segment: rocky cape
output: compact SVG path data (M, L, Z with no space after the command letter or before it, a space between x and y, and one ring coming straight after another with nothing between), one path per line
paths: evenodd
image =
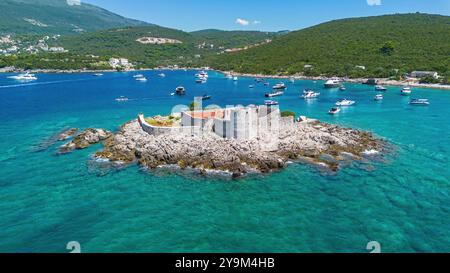
M196 136L177 134L170 134L155 136L143 131L138 121L134 120L124 124L116 134L100 129L88 129L82 132L60 148L60 153L66 153L78 149L82 149L99 142L103 141L104 149L96 153L95 157L103 161L108 160L115 163L132 163L136 162L142 166L151 169L166 166L177 166L182 169L194 169L204 173L211 171L219 171L228 173L235 177L239 177L248 173L266 173L282 169L291 162L296 160L325 166L334 172L340 168L340 164L351 156L352 160L362 159L363 152L372 151L383 151L386 142L375 137L371 133L332 125L314 120L309 120L298 123L291 127L282 129L276 140L276 148L269 150L265 144L267 139L242 140L224 139L212 133Z

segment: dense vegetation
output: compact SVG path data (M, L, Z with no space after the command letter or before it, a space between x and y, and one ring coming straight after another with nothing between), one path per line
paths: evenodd
M419 14L404 14L339 20L326 23L299 31L293 32L275 39L272 43L240 52L218 56L208 60L208 64L213 67L224 70L231 70L248 73L277 74L291 74L302 73L306 75L329 75L359 77L367 76L380 77L398 77L404 73L414 70L434 70L446 75L450 72L450 17L446 16ZM305 65L312 65L312 68L305 68ZM366 66L365 70L356 66Z
M71 52L81 54L93 54L99 56L109 56L124 57L128 58L142 67L153 67L153 66L174 64L190 66L191 65L200 65L202 62L202 57L219 53L222 48L236 47L245 46L264 41L275 36L273 33L255 32L237 32L217 31L212 35L201 32L188 33L178 30L153 25L151 26L115 29L89 33L77 36L66 36L59 40L58 44L66 48ZM178 40L182 42L181 44L165 44L161 45L141 44L135 40L145 36L167 38Z
M149 24L139 21L125 18L98 7L84 3L81 5L68 5L66 0L0 0L0 7L1 12L0 21L0 34L44 34L48 35L55 34L75 34L82 30L87 31L91 31L128 26L148 25ZM29 19L34 20L30 22Z
M233 32L221 31L212 36L206 35L201 32L189 33L178 30L166 28L154 25L139 27L132 27L104 30L77 35L65 35L56 40L52 39L48 42L50 46L61 46L68 50L68 53L40 53L36 55L19 55L15 57L0 57L0 67L13 66L21 68L58 69L102 69L106 68L104 62L113 57L122 57L130 59L138 67L145 68L169 65L194 66L200 66L204 64L203 60L205 56L217 55L225 48L234 47L242 47L265 41L274 37L276 33L256 32ZM155 37L175 39L181 41L181 44L168 44L156 45L138 43L137 39L144 37ZM41 37L35 35L26 37L29 40ZM61 60L71 60L63 66ZM25 40L25 36L20 39Z

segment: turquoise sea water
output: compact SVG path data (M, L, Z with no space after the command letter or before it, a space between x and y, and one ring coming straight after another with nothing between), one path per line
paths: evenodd
M149 172L134 166L121 170L105 170L90 161L90 157L101 145L63 156L56 156L57 147L62 143L53 144L49 139L66 127L98 127L114 130L141 112L151 115L168 113L175 104L188 104L194 97L208 93L214 97L207 104L260 104L269 88L260 85L253 89L247 88L254 80L242 78L236 83L225 79L221 74L211 73L207 84L197 86L193 79L194 71L165 71L167 78L157 78L158 71L144 72L150 80L146 83L135 82L131 73L109 73L102 77L94 77L89 74L60 75L54 74L38 75L39 81L31 83L18 83L0 74L0 252L67 252L66 245L68 241L79 241L83 252L366 252L367 242L380 241L383 252L450 252L450 91L414 89L413 97L430 99L430 107L410 107L407 98L400 96L398 87L390 87L382 103L372 100L376 93L371 86L347 84L347 92L322 89L322 82L296 81L279 100L282 108L294 110L299 114L337 124L371 131L396 145L395 152L382 162L366 162L347 167L335 175L326 175L307 165L293 164L283 171L266 176L248 177L237 181L216 177L203 177L187 173L180 174L163 171ZM359 104L334 117L327 115L329 108L340 98L356 99ZM304 88L313 88L323 94L319 99L308 103L298 97ZM185 85L189 95L180 98L169 96L178 85ZM118 104L114 99L122 95L134 100ZM279 80L269 80L273 84Z

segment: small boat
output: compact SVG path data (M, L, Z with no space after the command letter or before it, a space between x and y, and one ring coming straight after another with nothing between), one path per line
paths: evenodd
M336 103L336 106L351 106L355 104L357 102L345 99L341 100Z
M282 91L278 91L276 92L266 93L265 96L268 97L274 97L283 95L285 93Z
M175 93L178 95L185 95L186 91L184 87L180 86L176 88Z
M136 74L138 75L134 75L133 78L142 78L145 76L142 74Z
M236 75L234 78L233 76L233 81L238 81L239 79Z
M249 85L249 88L253 89L254 87L255 89L255 85Z
M138 77L134 80L142 82L147 82L148 81L147 78L143 77Z
M263 81L263 79L261 78L257 78L254 80L258 83L264 82Z
M340 86L339 90L342 91L346 91L347 90L345 86L341 85L343 86Z
M266 106L272 106L279 105L279 102L272 100L266 100L265 103Z
M324 84L325 89L326 88L336 88L340 87L341 83L340 85L340 80L337 78L333 78L329 80Z
M376 91L387 91L387 88L383 86L379 85L378 84L375 88Z
M285 84L283 83L279 83L274 86L273 87L274 90L285 90L287 88Z
M375 101L380 101L384 99L384 96L381 94L377 94L374 98Z
M270 83L266 82L265 84L264 82L264 86L270 86Z
M233 76L231 74L227 74L226 77L228 79L233 79Z
M167 76L163 73L159 73L161 74L158 74L158 76L163 78Z
M37 80L37 77L33 74L29 74L31 73L27 72L24 74L20 74L16 76L7 77L9 78L20 81L33 81Z
M197 80L196 78L196 83L201 83L202 84L207 82L207 79L205 78L198 78Z
M327 112L331 115L335 115L338 114L341 110L340 108L336 107L333 108L329 110L331 111Z
M402 95L407 96L411 94L412 92L411 88L410 87L406 87L402 89L401 92Z
M430 105L429 100L427 99L412 99L409 104L411 105L420 106L426 106Z
M320 93L317 93L311 90L305 90L303 93L302 98L307 99L312 99L316 98L320 96Z
M117 102L125 102L130 100L126 97L122 96L121 96L120 97L115 99Z
M100 77L104 75L105 74L100 73L97 73L93 74L93 76L98 77Z
M207 78L209 77L208 73L204 71L202 71L198 72L196 75L195 73L195 77L200 78Z
M202 100L210 100L211 98L211 96L209 95L204 95L203 97L202 95Z
M292 83L295 83L295 78L292 77L288 80Z

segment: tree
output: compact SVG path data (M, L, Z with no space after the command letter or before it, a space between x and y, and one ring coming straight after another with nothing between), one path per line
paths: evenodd
M388 41L380 48L380 52L387 55L392 55L392 54L395 50L395 46L394 42L390 41Z
M193 111L198 110L199 106L199 103L197 102L192 102L189 106L190 111Z

